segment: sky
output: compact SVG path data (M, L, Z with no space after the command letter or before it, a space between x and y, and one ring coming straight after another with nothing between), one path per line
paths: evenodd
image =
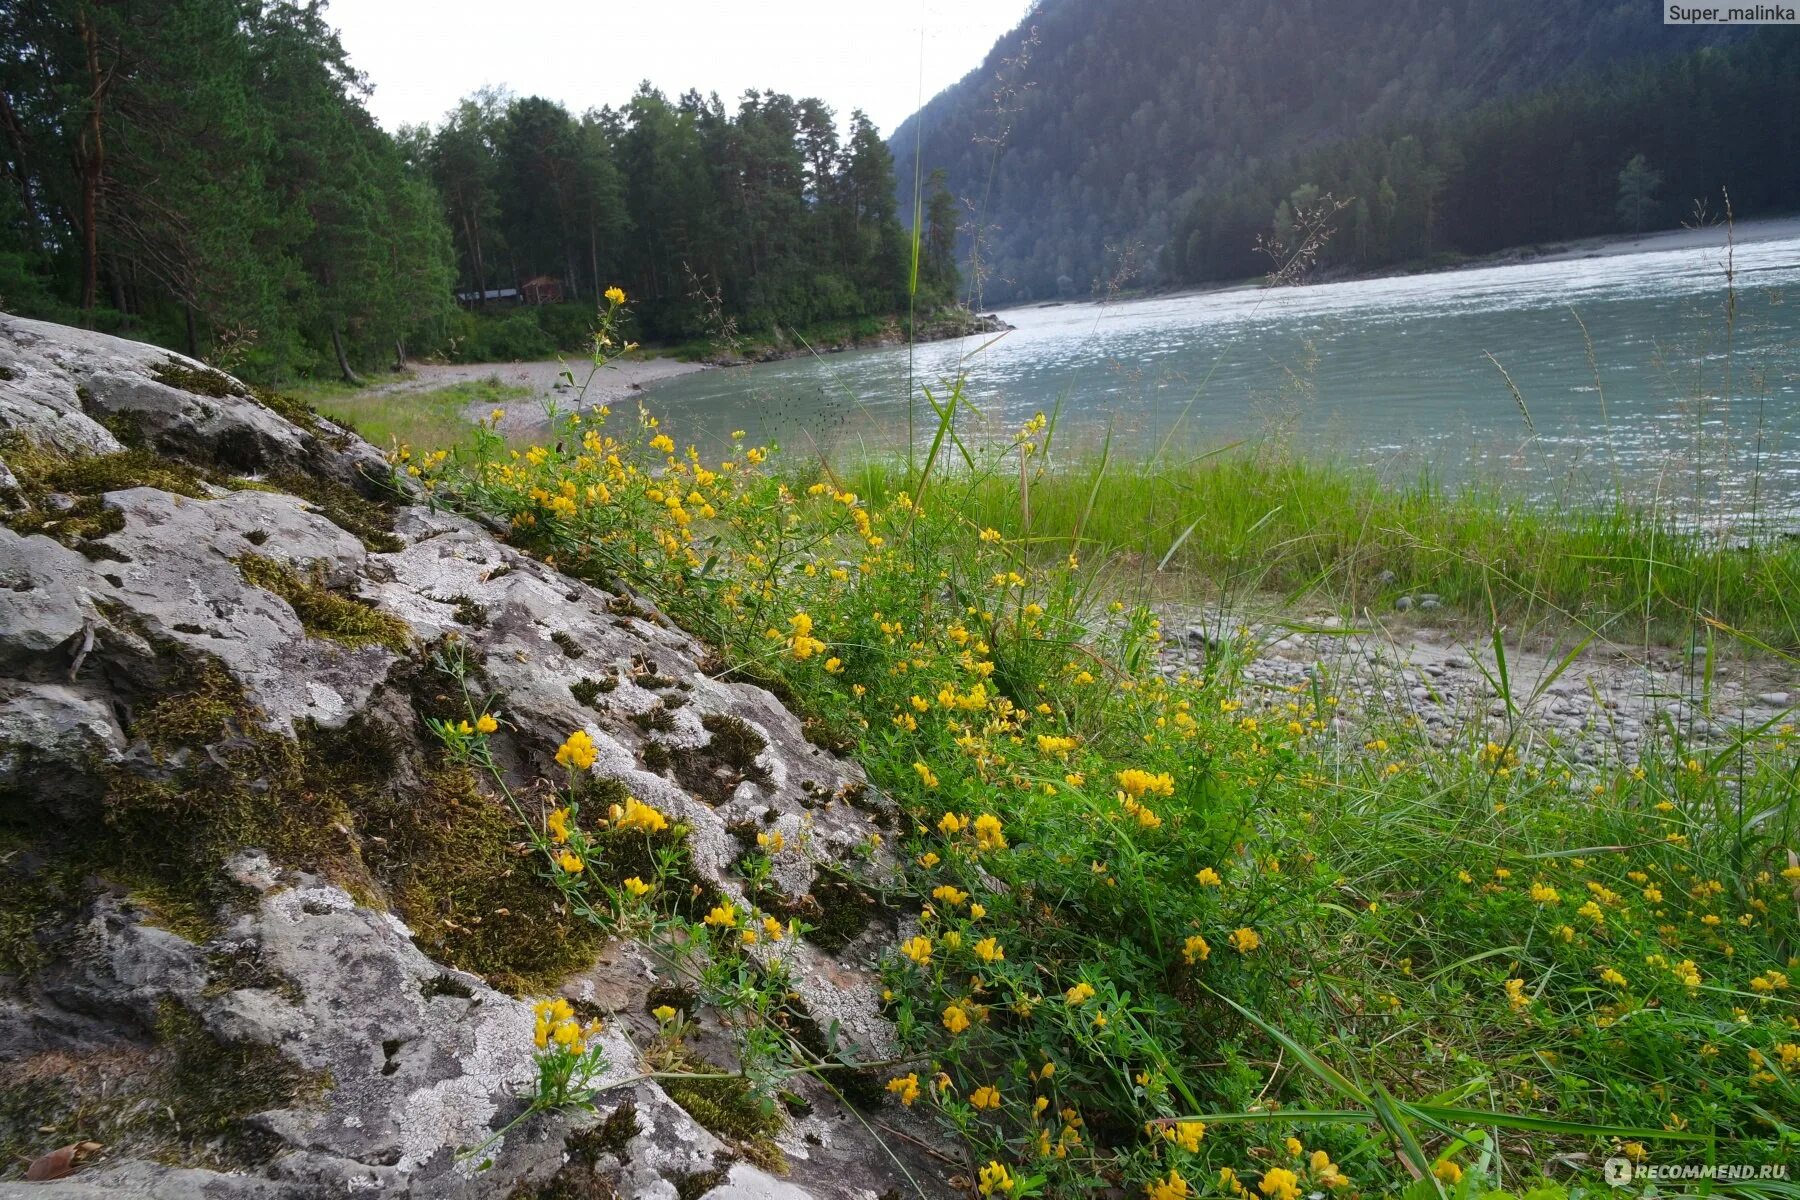
M367 106L384 127L439 120L464 95L487 84L558 100L572 111L625 102L645 78L673 98L689 88L718 93L729 107L749 87L821 98L844 120L861 107L887 136L924 101L980 65L995 40L1025 16L1029 0L916 0L911 4L860 0L660 0L621 5L579 0L330 0L326 18L338 28L353 65L375 86Z

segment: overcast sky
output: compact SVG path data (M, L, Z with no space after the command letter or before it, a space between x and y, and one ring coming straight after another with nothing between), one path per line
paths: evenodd
M995 40L1023 17L1029 0L921 0L899 4L864 0L660 0L616 5L586 0L331 0L327 11L354 63L375 87L368 106L384 127L439 120L463 95L490 83L558 100L574 111L627 101L641 79L648 79L673 99L689 87L718 94L730 105L747 87L820 97L845 120L853 108L863 108L886 136L916 108L924 100L978 67Z

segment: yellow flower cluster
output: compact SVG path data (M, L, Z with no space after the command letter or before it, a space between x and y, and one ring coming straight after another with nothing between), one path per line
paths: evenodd
M571 1004L562 996L537 1002L534 1006L535 1021L534 1043L540 1050L553 1046L573 1054L584 1053L588 1040L601 1033L602 1025L596 1020L584 1025L578 1019Z

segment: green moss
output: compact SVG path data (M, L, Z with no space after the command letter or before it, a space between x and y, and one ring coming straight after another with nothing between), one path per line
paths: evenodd
M668 1095L706 1129L735 1146L759 1166L776 1171L785 1170L785 1160L772 1138L782 1130L782 1118L773 1100L758 1096L748 1079L738 1074L714 1078L665 1077L659 1080ZM687 1057L675 1069L703 1075L719 1072L720 1068L699 1058Z
M486 607L465 594L460 594L447 600L453 607L453 617L458 623L475 628L485 627L488 620L488 611Z
M256 401L301 428L316 432L319 428L319 416L313 408L297 398L264 387L253 387L250 392Z
M836 953L863 934L872 920L886 911L876 896L847 876L829 868L821 868L815 875L809 893L796 903L775 889L766 887L755 889L751 897L762 908L782 917L797 917L809 927L804 938L827 952Z
M0 435L0 453L20 483L10 500L18 509L3 518L6 526L23 535L43 534L93 557L118 557L118 553L98 541L124 528L124 514L104 504L105 493L143 486L196 498L206 496L205 477L198 471L138 449L103 455L74 456L38 447L18 434Z
M645 741L641 751L641 758L645 769L656 774L664 774L674 765L675 757L667 744L653 739Z
M601 681L586 677L570 685L570 692L574 699L585 706L594 707L602 691L611 689L603 688Z
M713 1160L716 1165L709 1170L678 1173L674 1178L677 1200L695 1200L727 1181L729 1168L735 1157L730 1155L716 1155Z
M666 732L674 730L674 721L667 709L659 702L646 711L630 714L630 720L642 730L646 732Z
M701 722L711 735L706 745L669 756L669 761L681 786L708 804L717 805L728 801L739 785L747 780L767 786L770 773L755 760L767 747L766 741L741 719L729 715L707 714ZM660 706L649 711L672 725L665 708ZM653 721L646 728L664 728ZM647 745L645 762L649 765L649 750Z
M401 654L408 648L409 630L403 621L354 599L333 592L324 585L322 572L316 571L311 580L304 579L284 563L249 552L235 561L247 582L280 596L293 608L307 634L354 647L379 644Z
M81 889L80 869L65 858L47 858L34 852L22 830L8 829L0 842L0 973L24 978L54 959L59 927ZM23 810L4 800L0 807L17 812Z
M267 1109L311 1103L328 1084L326 1077L306 1073L270 1047L219 1041L183 1006L167 1000L158 1008L150 1044L116 1043L71 1051L50 1051L0 1062L0 1177L16 1178L35 1156L75 1142L101 1142L107 1157L227 1170L255 1169L281 1148L280 1140L249 1125L246 1119Z
M157 381L171 387L212 398L247 395L247 390L230 377L211 368L191 366L171 356L166 361L151 368L151 375Z
M640 1129L635 1102L627 1099L617 1107L598 1125L571 1135L566 1142L566 1147L572 1158L590 1165L608 1155L623 1159L630 1141L639 1135Z
M571 635L564 631L556 631L551 634L551 639L559 648L565 656L571 659L578 659L584 656L585 650Z
M399 551L405 545L393 532L395 511L391 502L366 497L345 484L303 472L283 471L269 474L265 481L274 488L299 497L317 508L327 519L358 538L371 552L386 553Z
M248 1042L229 1043L212 1036L192 1013L173 1001L164 1001L159 1011L156 1031L159 1042L172 1053L166 1098L174 1120L187 1137L220 1144L230 1158L249 1164L266 1160L280 1144L277 1138L244 1126L244 1118L269 1109L292 1105L323 1088L323 1080L306 1074L273 1048Z
M608 604L609 611L617 616L644 620L653 624L662 624L660 618L651 610L641 605L628 595L617 595Z
M133 733L160 747L214 741L225 735L234 719L251 716L241 689L217 660L206 656L196 660L176 659L162 692L139 709L132 724Z
M599 928L560 910L558 894L541 875L542 863L516 849L520 837L515 815L477 790L474 777L463 767L441 767L425 772L422 793L402 795L389 791L359 800L357 815L369 867L383 882L423 949L446 963L484 976L499 987L517 993L541 989L593 961L604 938Z
M203 474L188 466L163 458L145 450L127 450L112 454L63 458L43 473L43 484L51 490L82 495L93 495L135 487L151 487L192 498L204 498L208 495Z

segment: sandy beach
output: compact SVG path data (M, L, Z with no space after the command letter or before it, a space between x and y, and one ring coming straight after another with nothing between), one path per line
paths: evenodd
M615 403L627 399L651 382L708 369L708 365L663 358L614 360L589 379L592 365L579 359L510 363L450 364L411 363L408 377L370 389L371 394L400 394L430 391L458 383L495 378L508 385L529 388L533 394L507 403L500 427L502 432L522 432L544 426L543 403L553 399L565 409ZM476 402L466 415L472 420L487 418L491 405ZM576 384L571 388L564 371L573 376Z

